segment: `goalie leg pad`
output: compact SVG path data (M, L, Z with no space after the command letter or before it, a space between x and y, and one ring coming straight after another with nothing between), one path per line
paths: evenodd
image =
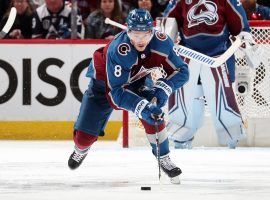
M171 140L175 140L181 142L183 142L191 140L198 129L202 126L203 122L204 112L204 101L202 98L203 95L202 90L202 86L198 85L198 81L200 70L200 66L196 63L191 60L189 64L190 74L190 78L188 82L181 89L177 90L174 94L170 96L169 103L169 122L167 127Z
M222 127L216 130L218 134L218 140L221 145L226 145L231 146L232 144L236 144L235 145L240 141L244 139L246 139L246 133L245 133L241 123L237 123L232 125L231 125L227 127Z
M224 65L215 69L211 69L206 67L202 69L201 74L201 79L204 92L206 99L214 124L220 145L228 144L233 141L241 140L241 139L245 138L245 134L242 130L242 120L240 112L237 104L232 86L232 82L230 81L226 65Z

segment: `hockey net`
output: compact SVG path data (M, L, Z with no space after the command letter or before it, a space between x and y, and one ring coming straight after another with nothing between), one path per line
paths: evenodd
M244 54L239 50L235 53L236 59L236 73L235 90L237 102L246 126L249 118L270 118L270 21L250 21L250 25L252 30L252 34L254 39L260 46L263 50L263 56L259 58L260 62L259 66L256 70L252 69L248 66L247 61ZM140 122L137 118L133 113L124 111L123 116L123 129L122 133L123 135L122 140L123 147L134 146L140 146L145 145L148 143L142 126ZM152 73L153 80L156 80L164 75L164 71L156 71ZM167 110L164 110L166 116ZM207 106L206 111L207 113Z
M260 118L265 118L270 116L270 66L270 21L261 21L259 22L255 21L251 21L252 31L253 37L263 50L263 56L259 58L260 62L259 66L256 70L252 70L247 64L247 61L244 55L241 51L236 51L236 61L237 65L236 72L236 82L235 89L237 101L242 115L244 120L251 117Z

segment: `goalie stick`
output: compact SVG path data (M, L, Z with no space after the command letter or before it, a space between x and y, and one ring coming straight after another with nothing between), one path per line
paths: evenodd
M5 25L1 31L0 34L0 39L5 37L5 36L10 30L15 20L17 12L15 7L12 7L10 11L10 13L7 21Z
M208 66L214 68L218 67L227 61L237 50L240 46L241 46L242 42L240 38L236 36L234 41L230 47L221 55L218 57L214 58L201 53L181 45L176 45L174 46L174 50L177 54L185 57L195 61L201 64L207 65ZM120 28L125 30L128 28L127 27L108 18L106 18L105 21L106 24L109 24Z

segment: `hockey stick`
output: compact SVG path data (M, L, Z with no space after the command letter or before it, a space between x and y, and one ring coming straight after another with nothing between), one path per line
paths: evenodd
M152 117L155 121L154 128L155 126L155 131L156 147L156 158L158 162L159 178L159 182L160 186L162 184L161 177L161 162L160 151L160 147L159 134L158 136L159 130L157 122L159 120L164 120L164 113L160 114L162 115L152 115ZM176 184L180 184L180 182L179 175L178 175L174 177L170 177L170 179L171 183ZM156 106L157 104L157 97L153 97L153 99L151 101L152 104Z
M123 25L108 18L105 18L105 23L108 24L115 26L124 30L128 29L127 28L127 27Z
M160 147L158 133L159 132L158 128L157 119L155 118L158 118L154 116L153 118L155 119L155 126L154 124L155 130L156 146L156 156L158 163L158 167L159 173L158 178L159 176L159 181L161 184L161 169L160 154ZM151 101L151 103L155 105L155 107L157 103L157 99L155 96Z
M242 43L241 39L239 37L235 37L235 41L232 44L223 54L216 58L211 57L188 48L181 45L174 46L175 49L174 49L177 54L185 57L195 61L201 64L203 64L213 68L219 67L220 66L228 60L237 50L241 45Z
M201 64L214 68L218 67L227 61L237 50L241 45L242 43L241 39L239 37L235 37L235 40L229 48L223 54L216 58L211 57L191 49L183 46L181 45L176 45L174 46L174 50L176 53L176 54L180 56L180 55L195 61ZM105 21L106 24L110 24L114 26L118 27L125 30L127 29L127 27L108 18L106 18Z
M7 21L5 25L1 31L0 34L0 39L5 37L5 36L10 30L15 20L17 12L15 7L12 7L10 11L10 13Z

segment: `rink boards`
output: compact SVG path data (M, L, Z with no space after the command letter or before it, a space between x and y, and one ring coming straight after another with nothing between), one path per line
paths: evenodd
M87 67L92 57L93 53L96 49L105 45L109 41L99 40L85 40L81 41L73 40L11 40L0 40L0 47L0 139L9 140L67 140L72 139L73 124L79 112L80 102L83 94L89 82L89 78L85 77ZM239 144L242 146L270 146L270 141L268 131L270 127L270 118L250 118L248 123L247 138L248 139ZM214 129L209 116L206 116L204 126L197 132L194 142L194 146L219 146ZM114 111L105 130L106 134L105 137L100 137L101 140L117 140L122 127L122 111Z
M89 82L89 78L85 77L86 71L93 54L96 49L105 45L107 41L96 41L86 40L82 41L68 40L63 41L51 40L17 40L13 41L7 40L2 40L0 44L0 139L71 139L74 122L78 114L82 96ZM113 113L105 131L107 134L102 139L108 140L117 139L122 123L122 113L119 111Z

